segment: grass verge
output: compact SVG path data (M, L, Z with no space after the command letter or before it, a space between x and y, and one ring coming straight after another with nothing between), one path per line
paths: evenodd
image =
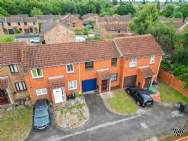
M3 114L0 118L0 140L3 141L19 141L25 137L29 131L31 127L32 123L32 109L30 108L23 108L21 109L16 109L16 111L15 112L11 111L3 113Z
M118 89L113 91L112 92L112 97L107 98L106 101L107 106L109 106L111 110L115 112L116 113L123 114L125 115L130 114L136 112L137 108L137 105L135 103L128 95L124 90Z
M160 92L161 102L169 103L174 104L180 102L188 104L188 97L186 97L181 94L177 91L170 87L166 84L162 82L161 81L159 85L160 89Z

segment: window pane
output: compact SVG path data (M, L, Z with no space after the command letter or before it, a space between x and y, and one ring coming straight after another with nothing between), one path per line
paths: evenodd
M37 72L38 76L42 76L42 72L41 69L37 69Z
M112 66L116 66L117 64L117 58L112 58L111 63Z
M18 72L17 65L15 64L13 65L14 69L14 72Z
M23 87L21 82L19 82L19 86L21 91L23 90Z
M23 89L26 90L26 87L25 82L22 82Z
M37 77L37 73L36 69L33 69L32 72L33 77Z
M19 85L18 83L15 83L16 89L18 92L20 90Z
M93 61L89 61L91 62L85 62L85 68L88 69L92 69L93 67Z

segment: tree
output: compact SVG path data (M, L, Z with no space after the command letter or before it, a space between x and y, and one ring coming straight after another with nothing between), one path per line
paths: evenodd
M137 11L135 16L130 23L129 26L132 31L138 34L143 34L148 33L148 31L151 27L153 25L158 21L159 17L159 12L156 6L157 5L150 4L146 4L148 5L145 5L140 9Z
M183 18L183 14L180 12L175 12L173 16L173 17L178 18Z
M129 3L119 5L116 11L115 12L116 14L123 15L132 14L132 16L135 12L135 10L132 3L131 2L127 2Z
M155 38L161 46L163 50L167 54L171 54L175 48L177 41L177 39L176 30L174 26L167 24L169 25L167 25L163 23L158 22L156 23L149 29L148 33L151 33Z
M183 19L184 21L187 16L188 18L188 4L181 4L179 9L182 13L183 15Z
M116 0L112 0L113 5L117 5L118 3L118 1Z
M175 8L173 4L167 4L165 7L164 12L163 10L163 15L166 17L172 17L174 13Z
M41 10L38 8L34 7L31 11L30 15L33 16L42 15L43 14Z
M8 16L8 12L1 7L0 8L0 16Z

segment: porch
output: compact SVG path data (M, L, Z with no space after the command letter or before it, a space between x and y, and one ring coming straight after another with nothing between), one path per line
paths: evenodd
M101 93L107 92L111 90L111 74L109 70L110 69L100 69L102 70L97 70L97 78L98 92Z

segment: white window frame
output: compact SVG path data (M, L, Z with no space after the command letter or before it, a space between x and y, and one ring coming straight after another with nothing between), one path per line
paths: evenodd
M151 55L150 58L150 64L154 64L155 62L155 55Z
M42 78L43 77L43 73L42 69L38 68L33 69L31 70L32 78L35 78L33 79L38 78ZM36 72L37 74L37 76L34 76L33 71L37 71L37 69L40 69L42 75L38 75L38 72Z
M77 80L70 80L72 81L68 81L68 90L73 90L77 89ZM74 83L75 87L70 86L71 84L72 86L74 82L75 84Z
M15 82L15 87L17 92L23 91L27 90L26 85L24 81L20 81L22 82Z
M16 64L12 64L9 66L11 73L17 73L18 71L17 65Z
M136 67L137 65L137 57L131 57L129 64L129 67Z
M118 75L118 73L113 73L111 76L111 81L117 81Z
M74 65L72 64L67 64L66 67L67 73L73 73L74 71ZM72 70L70 72L68 68L70 66L71 66L72 66Z
M35 91L37 96L47 95L46 94L48 93L47 88L43 88L39 89L36 89Z

